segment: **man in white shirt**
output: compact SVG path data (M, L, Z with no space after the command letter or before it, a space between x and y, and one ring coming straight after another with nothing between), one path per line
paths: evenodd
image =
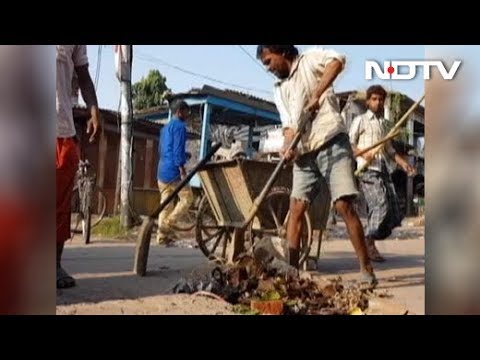
M71 214L71 200L74 184L74 179L78 168L79 156L79 151L76 138L76 131L73 118L72 93L72 80L75 72L78 77L78 83L91 117L87 125L87 133L91 133L90 142L93 142L100 125L100 115L94 86L89 73L87 51L86 45L56 45L56 98L57 120L56 163L56 220L57 224L56 239L57 254L56 258L57 270L57 288L69 288L75 286L75 280L61 267L61 259L65 243L71 236L70 222Z
M387 166L388 158L394 159L397 164L409 175L413 175L416 171L406 160L395 151L389 141L383 151L374 156L374 150L368 152L359 157L358 155L361 151L379 142L388 134L388 122L384 117L384 105L387 94L384 88L378 85L373 85L367 91L367 111L353 120L349 133L352 146L359 168L364 166L367 161L371 163L359 179L368 207L368 225L366 237L368 254L372 261L381 262L385 261L378 251L375 245L375 240L383 240L389 237L395 227L400 226L403 219L399 206L394 186Z
M257 49L257 57L280 81L275 84L274 91L275 101L282 121L285 140L285 150L292 141L299 129L299 121L303 113L310 112L315 114L314 119L306 125L299 147L294 151L281 154L289 160L295 160L293 178L292 199L290 209L291 214L287 230L287 237L289 241L290 262L292 266L298 267L303 215L317 195L323 180L327 182L336 209L344 220L360 263L362 281L376 286L377 281L367 253L362 225L352 203L358 194L353 172L354 162L352 150L348 137L348 133L340 113L339 103L333 90L333 83L344 67L346 58L333 50L315 49L300 54L294 45L259 45Z

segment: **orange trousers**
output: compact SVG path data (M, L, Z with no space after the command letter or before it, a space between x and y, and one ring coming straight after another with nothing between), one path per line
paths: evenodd
M71 206L74 183L80 157L79 150L76 140L73 138L62 139L58 138L56 146L56 239L57 243L63 243L71 238Z

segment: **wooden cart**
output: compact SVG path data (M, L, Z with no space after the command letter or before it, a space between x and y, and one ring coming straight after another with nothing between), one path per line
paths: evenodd
M225 262L232 262L238 254L247 249L264 236L276 236L285 238L287 221L289 214L290 195L292 183L292 167L287 167L283 169L270 192L260 206L253 221L249 224L245 224L255 199L260 193L276 167L275 162L270 162L242 159L207 164L199 173L205 196L202 200L198 211L196 229L196 240L201 250L209 259ZM321 241L328 219L331 204L330 197L326 183L324 183L318 196L303 219L303 231L301 239L301 252L300 263L303 264L308 258L312 248L314 231L318 231L319 237L319 251Z

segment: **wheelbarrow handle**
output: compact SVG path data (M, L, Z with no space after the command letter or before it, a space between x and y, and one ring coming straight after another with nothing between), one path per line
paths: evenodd
M216 143L207 154L188 174L177 186L174 190L171 195L170 195L163 201L161 203L156 209L150 216L150 219L156 219L160 213L178 194L185 186L195 175L212 157L222 146L222 143Z
M246 227L252 221L256 214L261 204L265 199L278 177L283 168L287 162L286 158L282 157L281 161L277 165L262 191L257 197L254 201L252 207L246 220L243 227ZM295 149L298 145L303 135L306 124L312 120L315 114L308 112L303 114L299 122L300 125L296 134L293 140L285 152L287 153Z

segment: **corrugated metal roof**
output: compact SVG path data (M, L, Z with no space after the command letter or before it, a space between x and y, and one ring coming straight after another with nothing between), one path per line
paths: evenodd
M190 96L214 96L228 100L234 101L239 103L259 109L276 113L278 112L274 103L270 101L256 97L252 95L228 89L224 90L213 87L208 85L204 85L201 89L193 89L188 92L176 94L172 96L172 99L189 97Z

